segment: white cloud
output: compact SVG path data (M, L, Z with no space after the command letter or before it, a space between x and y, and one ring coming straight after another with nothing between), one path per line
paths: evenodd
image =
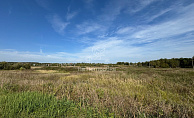
M44 9L49 10L49 0L35 0L39 6L43 7Z
M183 34L189 32L194 31L194 5L193 3L193 7L189 9L175 18L163 23L149 26L145 26L144 28L145 29L138 32L137 32L130 37L132 38L142 39L142 41L151 41L157 39L169 38L175 36Z
M118 61L129 61L130 57L137 56L138 54L138 48L136 47L130 46L128 41L118 39L118 37L110 37L104 40L99 40L92 45L84 49L79 53L75 54L80 56L78 57L84 61L82 62L87 62L89 60L91 62L102 62L104 63L108 61L108 62L112 63L116 63Z
M69 23L70 22L65 22L57 15L53 15L50 19L49 17L49 22L50 22L53 28L56 32L60 34L64 34L64 31L67 26Z
M105 27L99 24L92 22L85 22L81 24L76 26L78 30L78 34L81 34L79 35L83 34L87 34L93 32L94 34L96 30L97 32L95 33L97 33L101 32L105 30Z
M97 39L96 38L92 38L85 36L81 38L80 37L79 42L89 45L91 45L91 42L93 42Z
M142 10L154 2L155 2L159 0L138 0L136 1L129 1L126 5L125 12L128 13L133 14L138 12Z
M172 38L161 40L156 41L158 42L151 43L147 45L142 45L141 48L142 51L141 56L143 58L147 58L147 60L150 60L164 58L174 58L187 57L191 57L193 54L194 47L192 46L194 45L193 36L184 36L186 37L176 38L177 39ZM146 59L141 59L144 60Z
M123 27L125 28L121 28L115 33L120 34L127 34L135 30L133 29L135 28L129 27Z
M1 59L0 61L25 61L46 62L70 62L68 63L77 62L81 62L100 63L98 62L105 63L115 63L119 61L134 62L143 61L147 61L155 59L164 58L169 58L178 57L176 58L185 57L191 57L193 53L194 47L193 48L194 43L193 39L194 35L193 33L189 33L183 37L174 39L173 38L169 39L158 40L158 41L147 44L139 44L140 46L133 45L138 42L123 39L119 37L108 37L101 40L97 40L97 41L91 44L91 46L79 50L79 52L74 53L62 52L58 52L50 54L43 53L39 52L35 53L36 52L20 52L13 50L10 49L6 50L0 50Z
M128 59L130 55L131 57L134 56L137 51L134 50L138 50L135 47L127 46L126 42L124 40L120 40L116 37L111 37L106 40L101 40L94 43L90 46L83 49L76 53L59 52L51 54L49 54L38 52L37 53L33 52L20 52L13 50L0 50L0 55L3 57L0 61L17 61L44 62L90 62L97 62L95 63L101 62L105 63L106 62L115 62L120 61L124 58Z
M87 3L91 3L95 0L82 0Z
M58 52L60 53L51 54L47 54L39 52L21 52L13 50L0 50L0 54L2 57L0 60L1 61L18 62L62 62L60 63L65 62L74 62L75 60L75 58L70 57L73 55L66 53L62 53Z
M86 8L92 8L93 6L93 4L94 0L84 0L82 1L86 3L85 6L86 4Z
M102 9L103 13L100 17L99 15L99 20L106 21L111 22L109 21L114 21L122 12L129 13L135 13L142 10L143 9L152 3L156 1L159 1L157 0L140 0L136 1L130 0L132 1L126 0L112 0L105 6L106 7Z
M68 21L74 17L79 13L77 12L69 12L71 13L68 12L66 17L67 21Z
M127 11L128 13L132 13L137 12L141 10L152 3L153 2L157 0L141 0L137 2L136 1L120 0L112 0L106 4L104 8L101 9L102 13L101 15L97 16L97 21L95 22L100 22L98 23L103 24L104 28L105 26L106 28L105 32L106 31L111 27L114 25L112 24L119 16L120 15ZM120 34L123 34L124 32L126 33L130 30L129 27L125 29L119 29L121 30L116 33ZM133 7L136 6L135 8ZM103 33L102 35L104 35Z
M106 31L108 30L112 23L117 17L121 12L121 10L125 8L125 6L126 8L128 3L129 5L129 2L125 0L111 0L113 1L108 1L108 2L105 6L105 8L100 9L99 12L103 12L95 18L98 18L91 21L87 21L86 23L86 21L79 25L77 25L78 31L79 29L79 34L84 34L91 33L91 32L95 34L101 35L102 36L108 33ZM94 0L89 0L88 2L87 0L84 2L88 3L92 3L93 1ZM95 32L96 31L98 32Z
M10 7L8 11L8 15L11 15L12 13L12 7Z
M157 24L146 26L138 26L134 28L129 26L121 28L115 33L119 34L123 34L116 37L109 37L107 36L99 38L99 40L92 45L82 50L81 53L77 54L81 60L88 59L92 62L106 62L107 59L109 62L126 61L130 61L134 62L141 61L148 61L154 59L166 58L170 58L177 57L177 58L184 57L189 57L193 55L194 46L193 33L188 33L194 31L194 9L191 5L186 7L182 10L172 9L168 9L161 11L157 14L151 17L150 16L150 21L162 15L171 10L178 12L174 18L168 21ZM186 36L181 36L181 38L178 36L186 33ZM133 34L131 33L136 32Z
M86 21L79 25L77 25L78 32L80 32L77 34L85 34L92 33L97 34L102 36L107 33L106 31L111 27L113 22L122 12L122 10L125 10L132 5L137 6L136 2L132 1L120 0L111 0L113 1L109 1L105 6L105 7L98 11L101 12L102 12L102 14L97 16L94 20L87 22ZM141 1L137 3L141 3L141 7L146 6L150 4L156 0L141 0ZM121 33L127 32L127 29L124 30L126 31L121 31L121 30L117 32L118 34ZM87 1L87 0L84 2L88 3L92 3L94 1ZM139 9L139 6L138 7ZM95 32L96 31L98 32Z
M135 27L129 26L122 27L116 31L113 29L115 33L112 37L108 34L111 32L107 32L111 26L113 22L124 10L128 9L130 13L135 13L142 10L157 0L141 0L137 2L132 1L120 0L113 0L102 9L103 14L96 17L98 18L91 21L86 21L76 26L75 34L76 33L82 36L75 37L75 39L78 37L79 42L89 43L89 46L82 49L75 53L62 52L58 52L50 54L43 53L41 49L38 53L26 52L20 52L12 50L0 50L1 59L0 61L6 60L7 61L28 61L51 62L109 62L114 63L118 61L133 61L131 62L143 61L162 58L184 57L188 57L192 56L194 48L194 36L192 32L194 31L194 4L190 4L189 6L170 8L160 11L156 13L151 16L150 15L145 18L148 22L152 21L156 19L170 11L176 12L175 18L168 20L159 19L162 21L158 24L144 25L140 25ZM69 23L65 21L57 15L52 16L48 19L54 30L60 34L64 34L64 32ZM65 20L70 20L78 14L75 12L68 12ZM181 38L177 35L185 35L181 37ZM131 8L134 4L136 7ZM90 34L92 34L92 38L90 38ZM92 41L96 41L93 44ZM90 3L91 1L87 1Z
M71 6L68 6L67 11L66 18L68 22L70 20L78 14L79 13L75 11L71 12Z
M120 14L122 9L126 7L128 7L126 6L130 3L128 1L124 0L113 0L109 2L105 7L105 8L102 9L103 13L100 17L99 15L99 20L106 21L114 21L119 14Z
M168 8L168 9L163 10L156 14L150 17L148 17L147 22L150 22L159 17L172 10L172 8Z
M135 6L135 8L131 9L131 6L130 9L127 10L131 13L135 13L138 12L142 10L146 7L152 3L156 1L159 1L157 0L141 0L136 3L137 2L135 2L131 4Z
M42 55L43 51L40 47L40 52Z

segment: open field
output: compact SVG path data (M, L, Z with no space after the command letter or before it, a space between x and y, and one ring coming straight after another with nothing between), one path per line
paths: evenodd
M0 117L11 117L15 116L32 117L64 117L62 116L71 117L190 117L194 117L194 69L170 68L148 68L126 67L119 66L116 71L97 71L81 72L76 69L70 69L50 68L42 69L40 68L28 70L4 70L0 71Z

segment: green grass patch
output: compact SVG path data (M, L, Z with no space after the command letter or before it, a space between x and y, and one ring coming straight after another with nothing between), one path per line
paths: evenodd
M53 95L45 94L38 92L27 92L13 93L5 91L1 91L0 94L0 117L107 117L110 115L105 113L104 114L98 113L96 109L89 107L83 108L77 104L72 101L65 99L57 100Z

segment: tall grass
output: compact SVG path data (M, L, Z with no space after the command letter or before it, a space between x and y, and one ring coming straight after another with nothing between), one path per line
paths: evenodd
M103 114L98 113L97 110L91 107L88 107L84 109L79 106L79 104L77 104L69 100L65 99L58 100L52 95L45 94L38 92L22 92L20 93L9 93L5 94L0 97L0 117L13 117L11 118L18 117L65 117L106 117L106 115L103 116Z
M120 67L119 71L113 72L81 72L71 71L67 73L58 73L49 71L47 72L41 73L37 71L0 71L0 81L1 89L10 91L18 94L27 91L37 91L42 94L48 94L53 96L56 101L61 100L65 98L70 101L72 101L81 108L87 110L87 108L95 108L96 112L106 117L110 116L123 117L194 117L194 88L193 84L194 80L194 71L191 69L174 69L134 68ZM89 113L97 114L93 112ZM88 117L86 115L82 117Z

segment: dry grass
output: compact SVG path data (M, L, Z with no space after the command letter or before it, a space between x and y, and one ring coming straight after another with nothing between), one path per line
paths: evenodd
M84 108L89 106L98 108L100 112L106 112L113 113L119 117L194 117L193 113L194 107L194 88L193 84L194 80L194 71L191 69L160 69L138 68L127 68L119 69L123 71L109 72L80 72L62 73L58 73L54 70L18 71L0 71L0 81L1 89L7 89L18 92L23 91L39 91L49 93L55 96L60 99L65 97L78 103Z

